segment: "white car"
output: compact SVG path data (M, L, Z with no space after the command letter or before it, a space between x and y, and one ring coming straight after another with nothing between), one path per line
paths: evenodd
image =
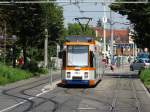
M143 68L149 68L150 64L150 60L149 59L147 60L137 59L139 60L136 60L130 64L130 70L132 71L137 70L141 70Z

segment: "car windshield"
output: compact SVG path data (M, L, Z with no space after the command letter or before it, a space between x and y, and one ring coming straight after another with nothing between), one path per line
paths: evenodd
M149 54L147 53L140 53L139 55L138 53L138 58L149 58Z
M139 60L135 60L134 63L150 63L150 60L146 60L138 59Z
M145 60L145 63L150 63L150 60Z

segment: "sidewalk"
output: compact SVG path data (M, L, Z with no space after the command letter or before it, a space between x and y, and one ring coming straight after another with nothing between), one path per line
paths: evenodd
M119 67L114 66L114 71L111 70L109 65L105 70L105 73L120 73L130 71L129 65L125 64L126 65L122 65Z

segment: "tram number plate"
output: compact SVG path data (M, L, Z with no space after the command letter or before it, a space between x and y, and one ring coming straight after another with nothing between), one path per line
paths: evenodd
M82 77L79 77L75 76L74 75L73 80L82 80Z

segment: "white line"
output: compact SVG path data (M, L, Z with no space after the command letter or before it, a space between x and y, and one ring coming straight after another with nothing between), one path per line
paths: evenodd
M26 102L28 100L25 100L21 102L9 107L2 110L0 112L4 112L12 109L13 108L14 108Z
M0 110L0 112L4 112L12 109L18 106L27 102L27 100L25 100L12 106L4 109L2 110ZM37 98L37 97L42 95L50 91L45 91L41 93L40 93L34 96L37 96L35 97L31 97L27 99L31 100Z
M25 100L23 101L18 103L12 106L6 108L2 110L0 110L0 112L4 112L12 109L18 106L27 102L27 100ZM53 89L45 90L40 93L35 95L35 97L31 97L27 99L30 100L37 98L37 97L49 92L49 91L53 90L56 86L54 86ZM53 83L53 85L56 85L59 81L60 83L60 80ZM43 90L43 89L42 88L42 90Z
M49 91L43 91L43 92L36 95L36 97L40 96L48 92Z
M36 97L29 97L31 98L27 98L30 100L34 99Z
M79 110L96 110L96 108L76 108Z

